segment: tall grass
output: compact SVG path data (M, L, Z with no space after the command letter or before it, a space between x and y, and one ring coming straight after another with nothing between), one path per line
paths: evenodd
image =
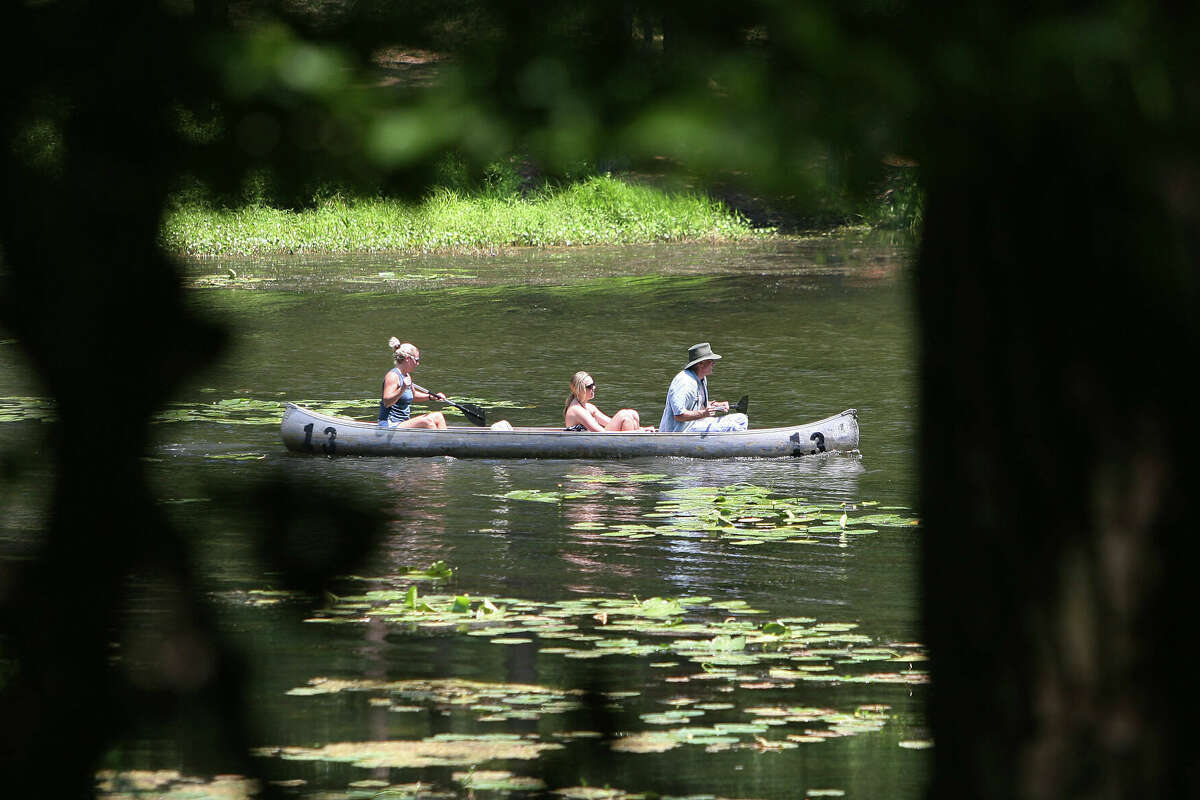
M161 236L165 247L172 252L193 255L361 252L431 252L486 251L504 247L615 244L705 240L728 241L759 235L741 215L702 195L670 193L600 175L563 186L542 188L526 197L506 192L466 193L440 188L416 204L386 199L325 199L309 210L289 211L258 203L239 208L214 209L198 203L183 204L165 215Z

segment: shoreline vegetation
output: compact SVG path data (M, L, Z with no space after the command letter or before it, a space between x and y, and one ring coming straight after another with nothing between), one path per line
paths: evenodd
M165 249L172 253L193 256L323 253L488 251L514 247L542 247L696 241L733 241L771 235L775 229L756 227L742 214L700 193L672 193L606 176L596 176L564 186L544 188L528 195L462 192L439 186L418 203L386 198L348 198L338 195L318 201L311 208L291 210L258 200L239 207L212 208L200 203L179 203L164 216L161 237Z
M159 238L166 252L187 257L359 253L429 253L494 252L511 248L699 242L734 242L793 233L823 233L853 225L915 230L920 220L920 197L915 176L898 172L865 210L839 212L809 217L738 197L731 203L696 190L672 191L635 179L596 174L531 187L510 169L491 173L491 181L473 185L451 171L450 177L417 201L332 191L299 206L274 199L265 181L237 203L211 201L203 192L180 193L164 216Z

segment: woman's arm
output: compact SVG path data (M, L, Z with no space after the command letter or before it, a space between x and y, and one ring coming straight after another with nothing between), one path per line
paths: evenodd
M383 394L382 398L384 405L389 407L395 404L403 392L403 383L395 371L389 371L385 377L383 388Z
M605 429L611 421L611 417L607 416L602 412L592 403L587 403L587 410L593 417L600 427L600 429Z
M586 430L590 431L599 432L604 431L603 425L598 424L596 420L588 409L578 404L572 404L563 417L566 428L578 424L583 425Z
M414 383L412 386L415 402L427 402L431 400L436 400L444 402L446 399L446 395L440 392L435 394L426 389L419 387Z

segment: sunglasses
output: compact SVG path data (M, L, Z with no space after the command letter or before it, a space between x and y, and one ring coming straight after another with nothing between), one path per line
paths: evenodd
M419 364L421 360L419 356L409 356L407 357L415 363Z
M589 390L593 390L594 389L596 384L593 382L586 385L585 389Z

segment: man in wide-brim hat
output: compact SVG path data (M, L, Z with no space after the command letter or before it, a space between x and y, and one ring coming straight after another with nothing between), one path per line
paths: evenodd
M707 378L721 356L713 352L708 341L691 346L688 352L688 360L683 369L673 379L668 390L665 408L659 426L660 432L711 431L735 431L748 429L748 417L741 413L718 415L729 411L730 403L709 400Z

